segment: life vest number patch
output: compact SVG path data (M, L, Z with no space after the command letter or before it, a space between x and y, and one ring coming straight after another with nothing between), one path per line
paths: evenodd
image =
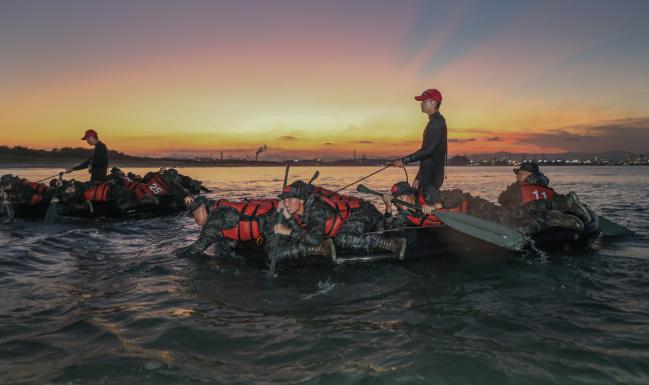
M162 188L155 183L152 183L148 185L148 187L153 193L157 195L161 193L162 192Z
M548 196L546 192L544 191L533 190L535 191L532 191L533 196L534 194L535 200L542 200L540 199L547 200L548 198Z

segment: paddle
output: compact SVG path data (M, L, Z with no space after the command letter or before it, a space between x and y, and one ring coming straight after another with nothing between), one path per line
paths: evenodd
M277 253L278 243L279 239L277 234L275 233L273 246L272 251L270 267L269 272L269 277L274 277L275 273L276 266L277 260ZM285 173L283 182L283 186L281 192L283 192L287 185L288 181L288 177L290 165L287 164L285 168ZM281 219L283 215L283 208L279 210L278 217L278 224Z
M59 172L59 177L57 182L57 186L55 191L54 196L51 200L49 205L44 219L44 223L49 224L56 222L58 208L59 196L59 191L62 184L62 180L63 172Z
M442 223L457 231L492 244L511 250L520 251L525 243L525 236L521 233L506 226L461 213L453 212L444 212L436 211L432 214L437 217ZM393 199L394 203L422 213L421 207L397 199ZM358 185L357 192L365 193L383 197L382 193L370 189L363 185Z
M63 172L58 173L54 175L48 177L37 181L34 183L40 183L46 180L48 180L56 177L61 175L67 171L63 171Z
M370 174L343 187L336 190L335 192L337 193L345 189L370 177L378 173L383 171L388 168L392 166L392 164L389 164Z
M626 236L635 235L635 232L623 226L611 221L606 218L602 216L598 215L597 217L600 224L600 228L601 232L604 236L616 237L621 236Z

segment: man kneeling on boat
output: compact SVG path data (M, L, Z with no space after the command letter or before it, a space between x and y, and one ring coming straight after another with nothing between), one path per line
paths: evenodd
M503 224L525 234L535 234L553 227L564 228L577 231L582 231L585 223L573 213L577 210L574 200L570 199L556 202L532 203L523 200L517 205L501 206L459 190L446 190L440 191L431 188L421 192L409 186L407 182L399 182L391 188L391 194L385 194L383 198L386 208L386 228L396 228L412 226L431 227L442 225L433 212L437 210L462 212L483 219ZM391 205L394 198L422 207L422 211L416 213L398 205L399 212L393 216L391 210ZM586 208L580 207L587 212Z
M553 188L549 187L549 178L542 173L536 163L532 162L523 162L519 168L512 169L516 177L516 181L509 186L499 195L498 200L501 206L513 209L524 207L541 211L558 211L576 216L584 223L589 223L592 219L588 210L580 201L576 193L572 191L565 195L557 193Z
M393 239L374 234L366 234L374 230L381 219L381 215L375 207L356 198L337 195L324 194L322 190L301 181L297 181L286 187L280 196L284 223L279 223L274 226L274 233L278 238L278 258L292 258L299 255L300 251L306 247L313 247L322 244L325 239L333 239L334 245L347 249L368 253L378 250L388 251L400 259L404 259L406 243L405 239ZM272 247L273 242L267 242L266 247ZM272 250L266 252L271 255Z

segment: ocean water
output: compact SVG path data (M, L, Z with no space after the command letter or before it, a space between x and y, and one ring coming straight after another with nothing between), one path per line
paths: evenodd
M649 384L649 169L638 167L562 167L544 169L558 192L576 191L596 212L637 232L638 236L622 239L601 239L592 252L553 254L546 259L498 258L487 255L440 257L411 262L288 270L271 280L259 266L236 260L178 259L173 250L194 241L200 229L184 214L144 220L68 221L54 225L20 221L0 225L0 383L7 384L506 384ZM192 168L179 171L205 181L216 197L258 197L278 194L284 174L281 168ZM460 188L492 200L514 179L510 167L450 168L445 187ZM368 167L323 167L317 183L327 187L340 187L377 169ZM392 183L406 177L401 169L389 169L363 182L371 188L387 190ZM1 170L37 180L59 171L50 169ZM316 168L293 168L292 178L308 179ZM416 168L408 168L409 178L414 178Z

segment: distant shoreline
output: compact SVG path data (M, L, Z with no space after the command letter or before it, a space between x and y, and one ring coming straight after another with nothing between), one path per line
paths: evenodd
M152 168L171 167L199 167L203 168L226 167L230 168L239 167L283 167L288 164L294 167L380 167L391 162L395 158L368 158L364 157L351 159L323 160L318 158L310 159L291 159L282 161L247 159L197 158L145 157L128 155L121 152L112 150L109 154L109 162L111 166L126 168L131 167L148 167ZM466 156L457 155L450 157L447 161L447 166L470 167L510 167L515 166L526 160L537 161L540 166L636 166L649 165L649 159L646 155L626 153L622 154L613 153L596 155L585 159L574 154L565 154L548 159L544 156L540 156L528 154L515 157L510 154L501 153L493 155L488 159L477 159L471 160ZM90 154L90 150L86 148L65 148L49 150L40 150L17 146L11 147L0 145L0 168L26 169L43 168L57 168L66 169L77 165L87 159ZM416 162L410 166L417 166Z
M150 167L154 169L163 168L231 168L254 167L283 167L288 164L292 167L382 167L386 163L366 163L362 164L346 163L328 163L290 162L280 163L257 163L253 162L247 163L217 164L186 164L182 162L176 163L171 162L149 163L128 163L116 162L108 167L129 168L143 168ZM0 164L0 169L46 169L59 168L62 170L70 167L77 163L12 163ZM541 167L634 167L649 166L649 165L617 164L578 164L574 165L560 164L546 164ZM488 167L514 167L514 165L469 165L465 166L451 165L447 167L477 168ZM413 167L418 167L417 163L410 166Z

